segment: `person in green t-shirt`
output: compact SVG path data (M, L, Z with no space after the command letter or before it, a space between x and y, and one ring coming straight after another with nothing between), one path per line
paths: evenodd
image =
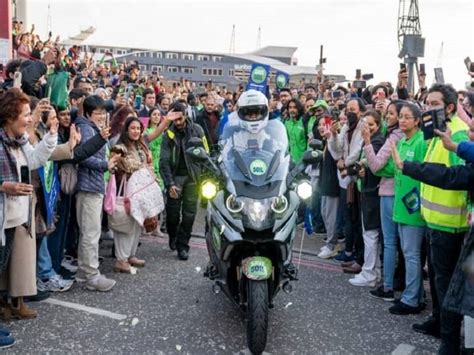
M304 153L307 149L307 138L306 136L302 117L304 113L304 108L302 104L296 99L291 99L288 104L288 108L289 118L284 122L287 132L289 144L289 151L291 159L297 164L301 162L302 157Z
M415 104L407 103L402 106L399 117L399 127L406 136L396 145L392 142L392 154L396 167L394 181L395 196L394 201L393 220L397 223L406 267L406 287L401 296L401 300L389 309L390 313L399 315L416 314L421 312L421 304L423 300L423 284L421 260L421 249L426 230L426 224L421 215L420 182L405 175L401 172L402 161L414 161L423 162L427 149L427 145L424 139L423 133L419 128L421 117L421 111Z
M159 171L159 164L161 152L162 134L160 134L157 138L149 143L149 148L152 154L153 167L155 175L159 179L161 188L163 188L163 183ZM149 115L150 119L145 134L149 135L161 124L162 118L160 111L157 107L150 108Z

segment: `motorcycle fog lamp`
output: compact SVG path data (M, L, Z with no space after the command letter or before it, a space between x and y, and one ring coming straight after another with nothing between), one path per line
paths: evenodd
M272 211L277 214L281 214L285 212L287 210L288 206L288 201L286 197L285 196L281 196L275 198L272 203L271 206Z
M213 199L217 194L217 186L214 182L210 181L204 181L201 187L201 194L204 199L209 200Z
M226 208L232 213L237 214L235 213L240 213L243 209L244 205L242 201L238 200L234 195L229 195L229 196L226 200Z
M296 188L297 195L302 199L305 200L309 199L312 195L312 187L310 182L306 180L304 180L299 182Z

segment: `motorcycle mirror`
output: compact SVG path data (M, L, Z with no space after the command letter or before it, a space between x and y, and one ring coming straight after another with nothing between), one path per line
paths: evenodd
M201 139L197 137L193 137L189 139L188 144L189 147L203 147L203 144Z
M309 143L309 147L314 150L323 150L323 142L322 144L321 140L315 139L311 139Z
M192 160L197 161L205 161L208 159L208 155L204 148L202 147L191 147L186 150L186 153Z
M303 156L303 158L302 160L305 165L314 164L318 163L322 158L323 154L320 150L313 150L311 151L306 151Z

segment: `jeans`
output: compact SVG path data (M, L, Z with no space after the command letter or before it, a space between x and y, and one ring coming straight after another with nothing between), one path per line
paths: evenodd
M61 263L64 255L64 251L66 239L68 228L70 222L71 200L71 196L61 193L60 199L57 210L59 214L59 218L54 232L50 234L47 238L47 244L50 255L51 255L52 265L55 271L59 274L61 267Z
M418 307L423 297L423 284L421 260L421 253L422 245L426 229L425 227L412 226L403 224L398 224L398 228L401 242L402 250L405 259L406 277L405 275L406 287L402 294L401 301L408 306Z
M56 274L52 266L52 262L50 254L49 254L47 237L37 239L37 269L36 273L38 278L45 280L50 278Z
M456 234L429 229L430 249L431 262L434 274L434 282L436 295L439 303L433 306L433 314L436 308L440 311L441 339L443 349L450 353L459 353L462 316L453 312L445 310L442 306L455 268L460 255L465 233L458 233Z
M392 219L393 214L394 196L381 196L380 204L381 222L384 243L383 266L384 290L393 290L394 286L393 284L395 271L397 250L398 241L399 237L397 225Z

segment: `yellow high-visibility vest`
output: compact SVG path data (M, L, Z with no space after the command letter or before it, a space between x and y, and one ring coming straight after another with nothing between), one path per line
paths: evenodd
M467 192L441 189L421 182L421 213L428 225L434 229L438 226L440 230L451 229L463 229L468 228L467 211ZM434 137L430 143L425 158L424 162L440 163L448 167L452 166L449 157L450 152L444 148L440 137ZM453 135L460 131L465 131L469 128L459 117L453 116L451 120L447 125L451 131Z

